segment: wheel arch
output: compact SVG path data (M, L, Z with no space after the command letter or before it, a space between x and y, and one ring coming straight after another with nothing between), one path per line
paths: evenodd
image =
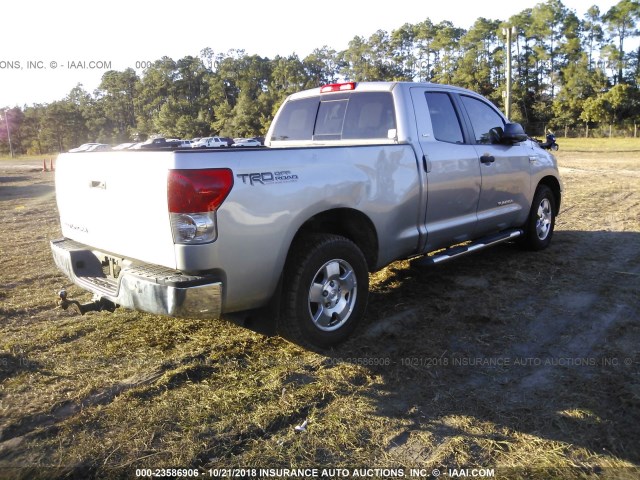
M379 245L377 232L373 223L365 214L357 210L346 208L336 208L319 213L308 219L297 231L292 241L292 245L296 243L300 238L306 235L316 233L326 233L340 235L352 241L362 252L366 260L369 271L373 271L377 262Z
M556 216L559 214L562 197L562 190L561 185L558 179L551 175L549 175L544 177L540 180L536 189L541 185L544 185L551 189L555 199L555 210L554 215Z

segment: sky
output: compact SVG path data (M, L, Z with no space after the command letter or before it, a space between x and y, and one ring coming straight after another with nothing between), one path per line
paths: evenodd
M270 58L296 53L300 58L325 45L339 51L347 48L349 42L356 34L367 38L379 29L390 32L406 23L418 23L428 18L434 23L449 19L456 27L469 29L478 18L504 20L538 4L540 0L434 0L398 0L382 2L330 1L306 2L291 0L216 2L197 0L143 2L134 0L110 0L99 2L71 0L15 0L3 3L0 27L0 108L46 103L64 98L79 82L90 93L99 85L102 75L109 70L121 71L130 67L141 73L145 64L167 55L175 60L188 55L196 56L206 47L223 54L232 49L243 49L248 53ZM597 5L603 14L618 0L563 0L563 4L582 18L590 5Z

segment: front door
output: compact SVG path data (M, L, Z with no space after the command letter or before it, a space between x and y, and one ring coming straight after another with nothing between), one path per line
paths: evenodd
M517 226L528 211L531 185L530 166L530 150L520 144L508 145L494 143L496 138L490 131L495 128L503 130L505 123L502 117L492 105L476 97L462 94L459 97L468 115L474 137L475 149L481 172L481 188L477 211L478 222L476 234L480 235Z

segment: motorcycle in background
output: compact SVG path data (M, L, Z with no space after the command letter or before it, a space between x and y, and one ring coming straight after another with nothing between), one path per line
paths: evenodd
M537 139L533 139L540 145L541 148L545 149L549 149L555 151L559 150L559 146L556 142L556 137L552 131L551 130L547 130L546 139L545 143Z

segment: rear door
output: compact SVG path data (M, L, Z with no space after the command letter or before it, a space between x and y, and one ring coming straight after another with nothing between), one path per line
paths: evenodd
M473 238L477 221L477 209L481 187L481 174L477 152L463 126L459 108L456 104L454 95L445 89L434 87L413 87L411 92L416 120L419 144L421 148L426 199L425 224L427 235L424 251L429 251Z
M491 135L491 129L496 128L504 130L505 120L495 107L488 102L475 96L460 94L458 98L468 117L469 129L473 136L473 142L481 174L481 188L477 211L478 222L476 236L516 226L523 213L523 209L528 210L528 202L530 187L530 169L529 150L519 144L509 145L494 143L496 137Z

